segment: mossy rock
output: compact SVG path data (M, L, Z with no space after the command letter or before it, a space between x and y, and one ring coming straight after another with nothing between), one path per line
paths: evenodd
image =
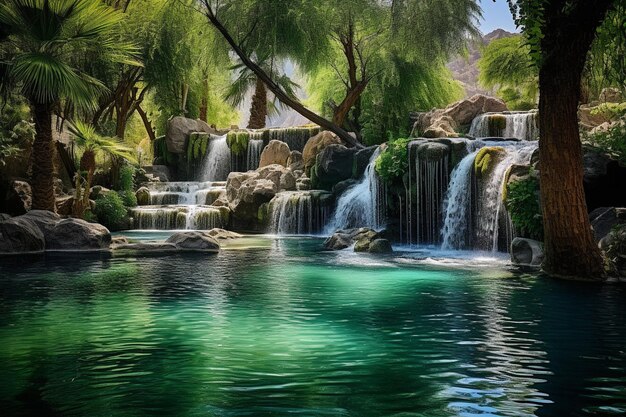
M257 219L260 225L267 225L269 221L270 211L270 203L264 203L259 206L259 207L257 211Z
M507 120L505 115L499 114L488 115L488 128L490 136L502 136L503 131L506 129Z
M248 145L250 138L250 133L246 131L239 131L235 132L228 132L226 140L228 146L233 154L237 156L243 155L247 151Z
M490 174L497 162L500 157L504 155L505 151L503 147L485 147L480 149L475 158L474 162L474 166L475 174L480 178L486 178Z

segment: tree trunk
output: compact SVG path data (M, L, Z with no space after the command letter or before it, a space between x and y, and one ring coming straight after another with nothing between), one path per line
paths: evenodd
M349 112L355 105L359 100L368 83L368 80L362 80L348 90L346 95L342 102L334 109L333 119L333 123L343 127L346 121Z
M267 114L267 91L263 82L257 76L255 90L252 100L250 111L250 116L247 128L252 129L261 129L265 127Z
M33 101L31 104L36 133L32 153L32 209L46 210L55 212L55 199L53 181L53 175L54 171L53 164L52 114L50 104L43 104Z
M581 78L588 51L597 30L611 4L610 0L568 2L564 0L555 0L546 4L544 10L541 45L542 58L539 75L540 180L542 211L543 215L545 255L543 269L551 275L566 278L597 280L604 278L603 258L594 238L588 215L583 186L582 146L580 141L577 112L581 91Z
M221 34L246 67L253 71L257 77L261 79L269 90L283 103L287 105L312 122L317 124L321 127L334 133L346 143L362 149L363 145L356 140L353 136L339 126L309 110L296 99L292 98L283 91L260 66L251 60L249 56L245 53L216 16L209 1L204 0L206 15L211 23Z
M207 116L208 110L208 105L209 85L209 81L206 77L203 81L203 89L201 102L199 110L199 119L205 122L208 122Z

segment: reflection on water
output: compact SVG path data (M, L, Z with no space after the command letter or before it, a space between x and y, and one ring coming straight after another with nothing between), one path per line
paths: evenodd
M320 239L276 239L250 238L217 255L173 255L160 258L74 258L62 262L57 256L27 261L5 258L0 263L0 405L7 415L174 416L344 415L357 416L560 416L623 415L626 411L626 289L617 285L591 286L516 275L502 261L464 253L451 260L439 253L403 252L386 257L320 251Z

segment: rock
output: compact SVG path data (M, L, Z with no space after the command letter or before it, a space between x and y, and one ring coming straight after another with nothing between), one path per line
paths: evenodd
M56 213L45 210L32 210L27 213L21 217L31 222L36 225L43 234L44 238L52 232L57 223L61 221L61 217Z
M580 127L586 130L590 130L599 126L605 123L611 122L612 114L607 112L599 111L597 106L584 105L580 105L578 111L578 116Z
M149 167L145 167L147 173L151 175L155 178L162 182L168 182L172 180L173 176L170 171L169 167L165 165L153 165Z
M391 244L389 240L385 239L374 239L370 244L368 249L369 253L392 253L393 249Z
M590 212L589 217L596 241L600 242L604 238L618 225L622 224L626 224L626 208L604 207L600 207Z
M619 89L612 87L607 87L601 90L599 97L599 101L605 103L621 103L623 99L621 92Z
M311 181L308 177L304 176L301 176L296 182L296 189L299 191L307 191L311 189Z
M18 216L25 213L32 208L32 192L30 184L27 181L15 180L11 182L5 197L5 206L8 213L14 216Z
M129 243L127 238L124 236L116 236L112 237L111 245L118 245L127 244Z
M280 191L292 191L296 189L296 179L292 173L290 172L285 172L285 173L281 175L279 186Z
M449 146L445 142L432 141L414 141L410 144L419 143L419 145L416 150L416 155L419 155L420 159L432 161L439 161L450 154L450 150Z
M260 157L259 168L264 167L269 165L276 164L281 165L285 167L288 165L288 160L290 156L291 152L288 145L286 143L276 140L271 140L268 144L263 150Z
M147 187L140 187L135 193L137 200L137 204L140 206L149 205L151 204L151 200L150 191Z
M220 197L211 204L211 206L218 207L228 207L228 201L224 192Z
M275 183L276 187L280 187L280 181L282 176L288 172L288 169L278 164L273 164L258 169L256 172L258 173L258 178L262 179L266 179L271 181Z
M310 171L315 164L319 153L328 146L332 144L337 144L341 145L342 143L341 139L331 132L327 131L322 131L308 140L303 150L303 157L305 172L310 178Z
M188 251L219 252L220 246L216 239L207 232L203 231L186 231L182 232L178 232L171 235L164 243L170 243L175 245L177 249L180 249Z
M476 174L478 178L487 178L489 174L493 169L496 165L499 160L505 155L505 150L501 147L482 147L478 152L475 158L474 165L475 174Z
M370 247L371 241L367 239L362 239L355 242L354 247L354 251L357 252L368 252Z
M55 201L57 213L62 216L68 216L72 214L72 212L74 201L74 196L65 196L61 197L56 197Z
M207 232L208 234L219 241L220 240L229 240L243 237L244 236L240 234L235 232L223 229L217 228L213 228Z
M0 222L7 220L11 218L13 217L10 214L6 213L0 213Z
M457 124L453 118L445 114L443 114L438 117L433 119L430 126L424 130L423 137L428 138L438 138L455 137L459 137L455 129L458 128Z
M331 250L341 250L347 248L353 244L352 240L350 236L346 233L336 232L328 238L326 240L324 243L324 248Z
M59 221L49 232L45 233L46 247L47 250L94 250L105 249L109 247L111 243L111 234L107 228L97 223L90 223L81 219L70 218Z
M540 267L543 261L543 247L542 243L534 240L516 237L513 240L511 244L511 259L513 264L517 266L522 266L526 267L530 266L535 267Z
M45 248L45 242L44 235L34 223L20 216L16 217L0 222L0 254L14 254L25 253L42 252Z
M204 203L206 205L212 205L218 200L223 197L225 198L226 194L227 193L223 190L217 189L212 189L214 190L210 190L206 193L206 197Z
M347 189L354 185L358 183L358 181L354 179L351 178L340 182L333 186L332 191L336 196L339 196L344 193Z
M170 119L167 124L165 139L168 151L175 154L184 154L187 149L187 140L190 133L195 132L218 133L203 121L191 119L180 116L177 116Z
M356 179L360 179L363 175L374 153L378 148L378 146L371 146L366 148L358 150L354 155L352 173L352 178Z
M96 185L90 188L90 197L88 197L92 200L96 200L98 197L103 196L112 191L107 188L99 185Z
M336 144L331 144L325 148L318 154L316 163L314 168L315 174L315 181L312 181L312 187L329 190L336 184L341 181L348 179L352 177L352 169L354 156L356 152L356 148L348 148L342 145Z
M293 150L295 151L291 151L289 157L287 161L287 167L291 170L295 172L296 171L304 171L304 160L301 152L297 151Z

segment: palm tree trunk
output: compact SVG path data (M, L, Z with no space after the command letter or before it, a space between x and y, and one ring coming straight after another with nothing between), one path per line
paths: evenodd
M32 209L46 210L55 212L55 199L53 183L53 175L54 171L53 164L52 114L51 106L48 104L44 104L33 101L31 104L33 117L35 124L35 139L33 145L32 162Z
M255 91L252 99L249 122L247 127L251 129L259 129L264 128L266 124L267 108L267 91L265 85L261 79L257 77L256 80Z

